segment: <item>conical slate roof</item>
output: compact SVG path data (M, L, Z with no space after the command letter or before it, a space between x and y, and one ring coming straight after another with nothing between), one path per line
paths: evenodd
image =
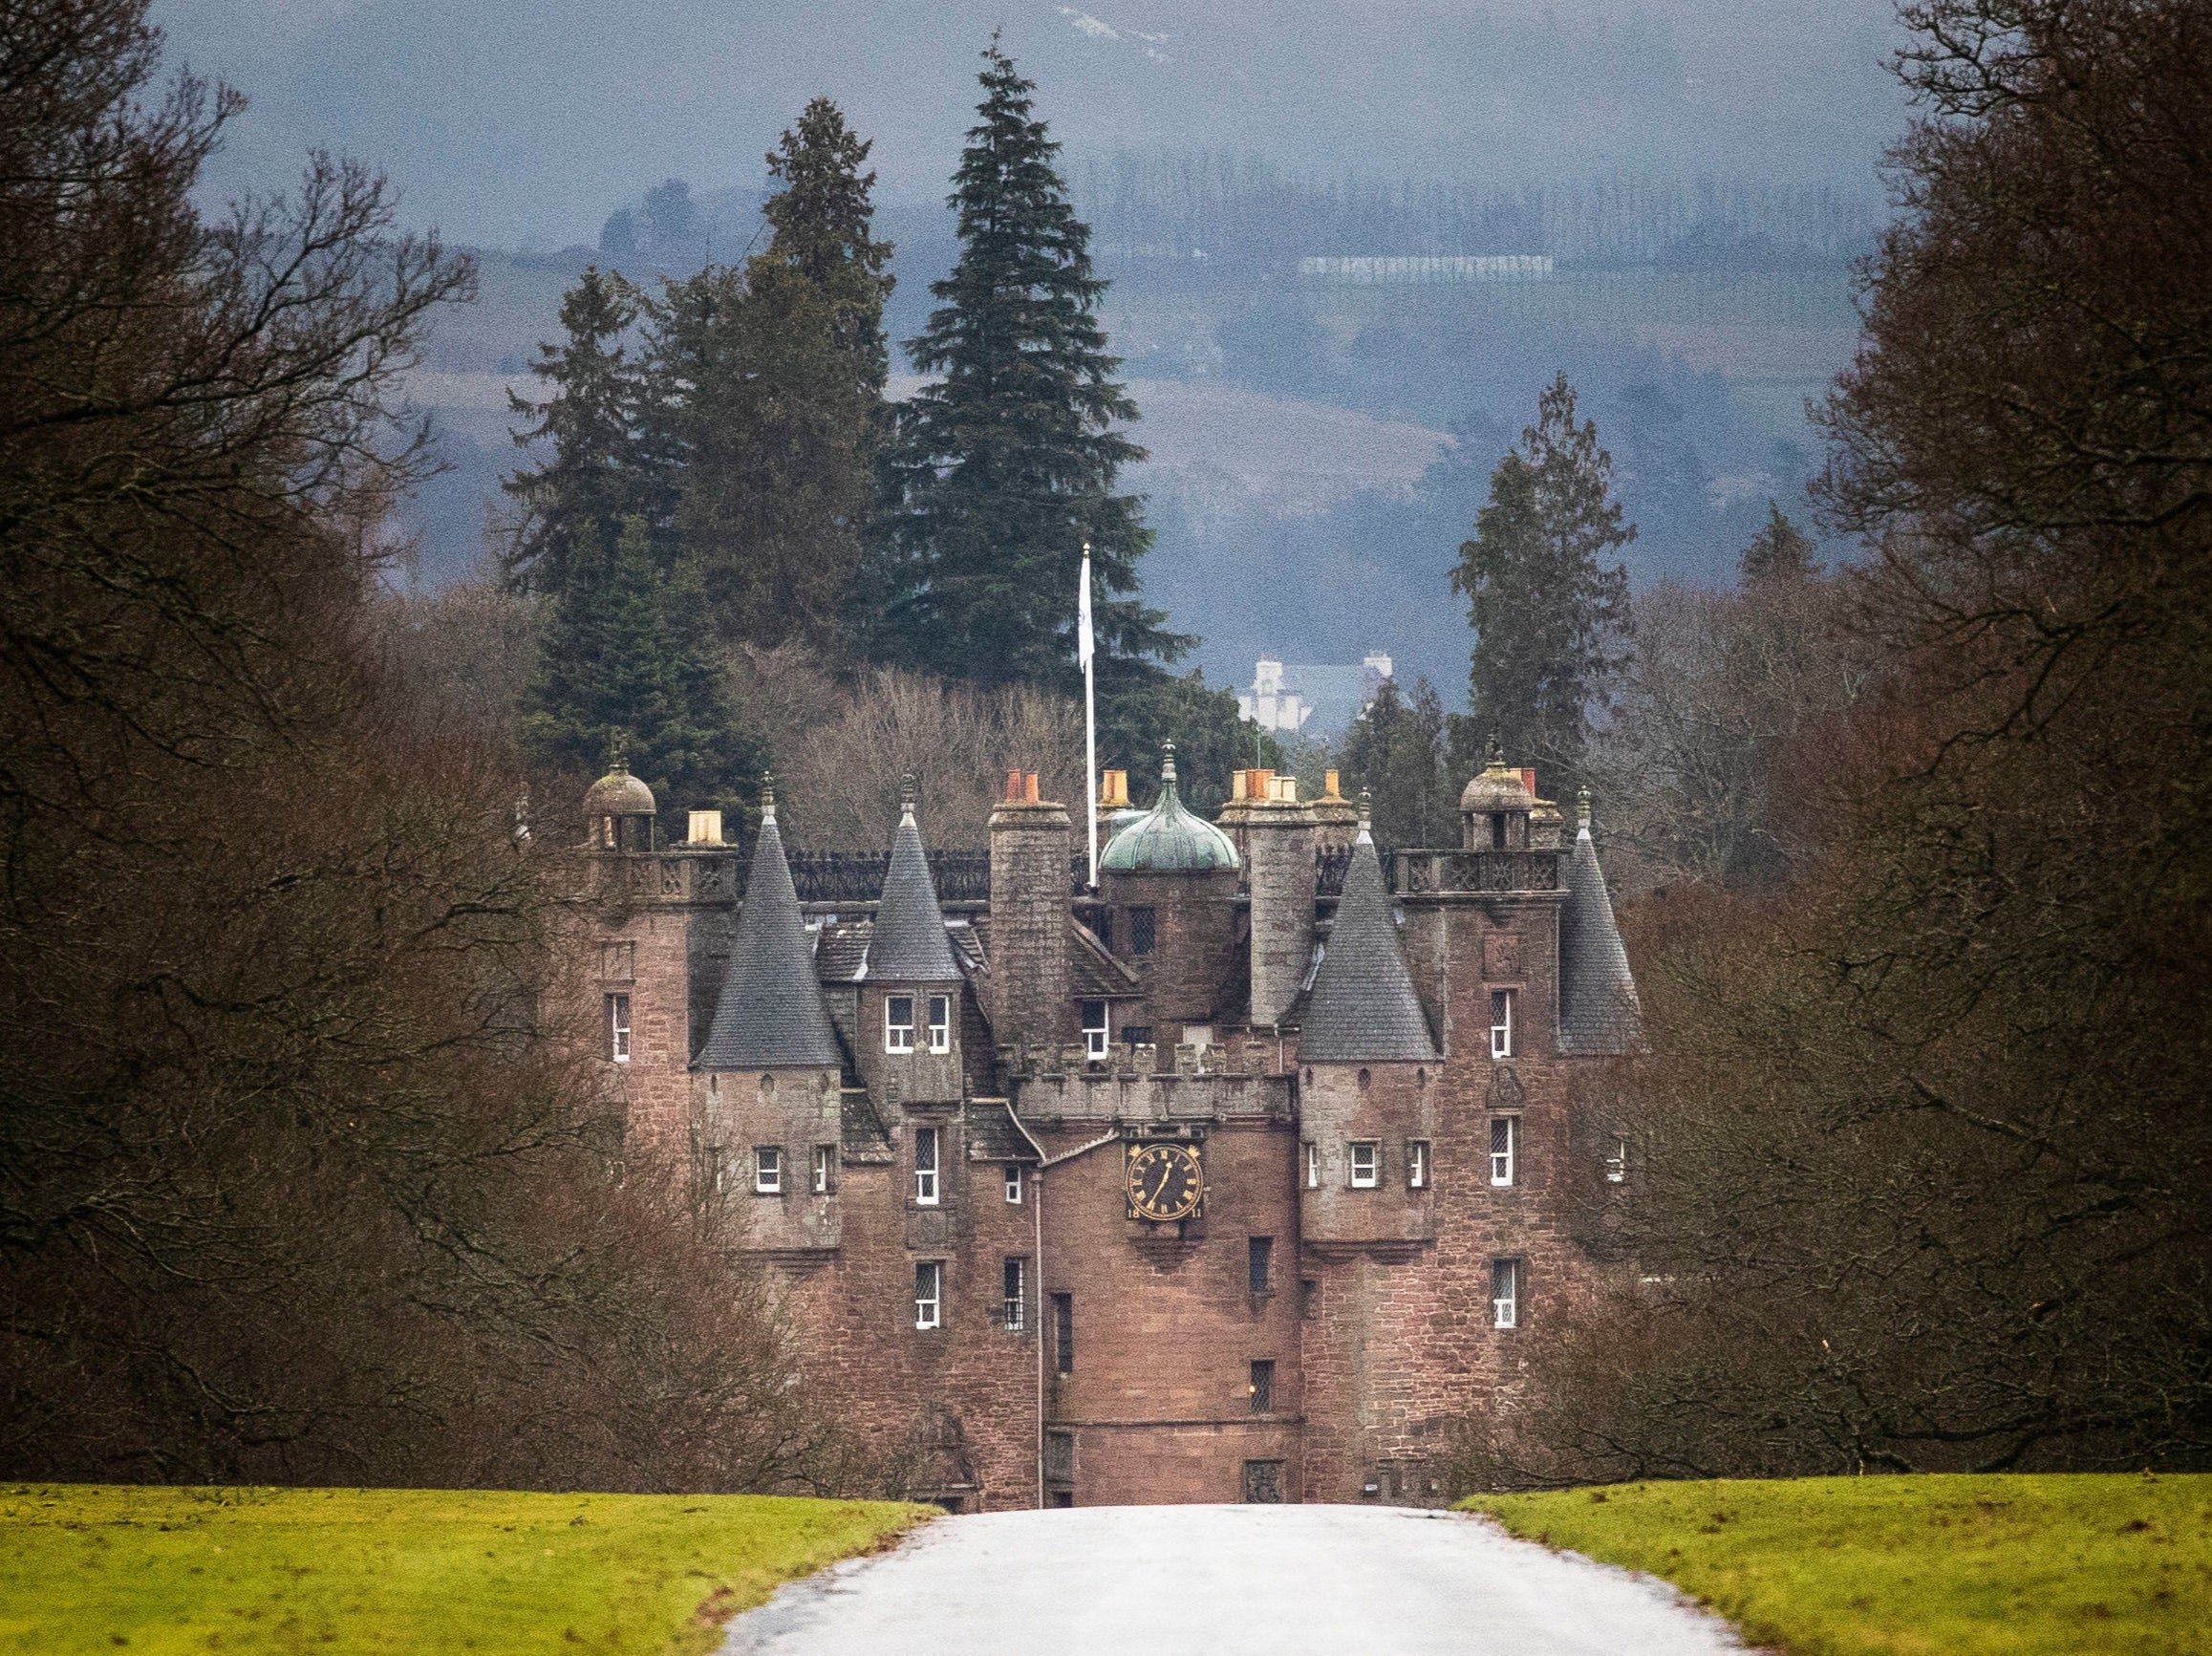
M953 981L959 977L915 817L911 786L902 804L902 818L895 832L863 975L871 979L900 981Z
M1116 871L1198 871L1239 867L1235 843L1217 828L1189 810L1179 799L1172 742L1163 744L1162 784L1156 806L1116 832L1100 856L1100 869Z
M1587 1054L1622 1054L1633 1050L1640 1031L1640 1008L1629 963L1616 922L1591 834L1587 793L1579 803L1579 828L1565 871L1566 899L1560 916L1559 967L1560 993L1559 1042L1561 1051Z
M833 1066L842 1064L838 1044L816 980L812 951L782 844L771 793L765 797L762 819L721 996L707 1040L696 1063L697 1068L721 1070L794 1066Z
M1336 916L1308 998L1299 1045L1301 1059L1327 1063L1353 1062L1428 1061L1437 1057L1430 1030L1400 949L1392 910L1370 832L1364 824L1353 847Z

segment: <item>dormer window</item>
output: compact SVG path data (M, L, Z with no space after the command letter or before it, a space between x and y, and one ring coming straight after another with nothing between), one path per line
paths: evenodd
M914 998L911 995L893 995L886 998L886 1052L893 1054L905 1054L914 1050Z
M928 1051L934 1054L948 1053L951 1048L951 996L934 995L928 998L929 1018L927 1027Z

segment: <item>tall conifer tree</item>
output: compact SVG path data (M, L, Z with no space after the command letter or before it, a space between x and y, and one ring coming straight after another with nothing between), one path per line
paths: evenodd
M936 379L897 410L895 443L887 464L874 655L958 677L1072 683L1074 600L1084 542L1091 543L1100 595L1094 616L1102 657L1174 657L1191 642L1160 629L1166 616L1136 602L1138 561L1152 542L1136 497L1113 492L1119 468L1145 453L1113 427L1136 418L1094 312L1106 284L1092 274L1087 227L1074 215L1044 121L1031 118L1033 89L993 39L980 78L985 95L954 182L961 252L953 274L931 288L942 304L908 349L917 369Z
M882 325L891 245L871 237L873 172L862 170L870 145L850 132L833 102L816 97L766 161L781 186L764 206L773 240L741 269L712 268L670 289L655 326L656 424L682 479L676 531L723 636L769 644L796 636L835 658L846 655L854 581L873 504L888 355Z
M1564 769L1561 785L1578 781L1590 732L1590 717L1625 663L1628 611L1625 566L1601 561L1633 540L1637 532L1611 493L1611 456L1598 444L1595 421L1576 421L1576 395L1562 372L1539 398L1538 419L1493 471L1490 500L1479 511L1474 538L1462 544L1451 585L1468 597L1475 638L1470 673L1474 727L1502 740L1508 755Z

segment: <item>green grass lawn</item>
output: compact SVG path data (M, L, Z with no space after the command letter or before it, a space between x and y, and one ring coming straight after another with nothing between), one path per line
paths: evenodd
M703 1652L718 1641L720 1621L765 1600L780 1582L885 1543L933 1510L899 1504L741 1496L651 1496L462 1492L0 1485L0 1652L58 1656L71 1653L341 1652Z
M2212 1475L2148 1477L2136 1475L1925 1475L1762 1481L1663 1482L1523 1495L1477 1495L1463 1505L1499 1517L1514 1534L1668 1579L1734 1622L1751 1643L1808 1656L2171 1656L2212 1651Z

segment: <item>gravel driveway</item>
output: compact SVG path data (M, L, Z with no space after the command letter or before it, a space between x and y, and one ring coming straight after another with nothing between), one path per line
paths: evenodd
M1507 1538L1479 1520L1450 1514L1333 1505L1093 1508L957 1516L932 1522L892 1553L850 1563L784 1588L767 1604L732 1622L723 1656L900 1656L907 1652L970 1656L1281 1656L1445 1651L1472 1656L1704 1656L1743 1649L1725 1624L1679 1602L1669 1587Z

